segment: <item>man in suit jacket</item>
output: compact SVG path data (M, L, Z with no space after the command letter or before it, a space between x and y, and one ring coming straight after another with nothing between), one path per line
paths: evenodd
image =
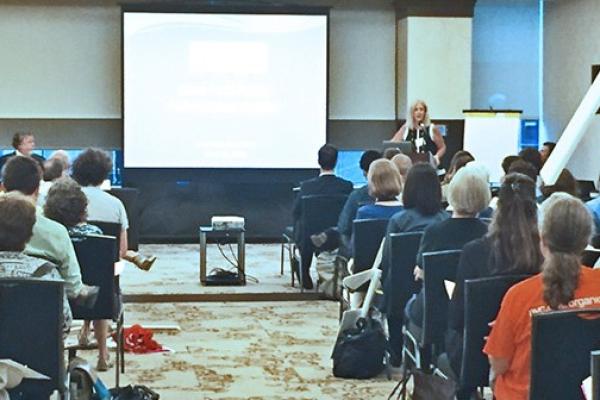
M320 173L318 177L304 181L300 184L300 190L295 200L293 211L295 240L302 257L302 271L304 288L311 289L313 286L309 271L312 260L312 256L314 249L310 240L306 241L301 237L302 228L301 224L302 206L301 200L302 196L313 195L335 195L340 194L347 195L352 191L353 187L351 182L335 176L334 169L337 162L338 151L334 146L326 144L319 149L318 156L318 161L320 168Z
M33 133L29 132L18 132L13 135L12 145L15 151L4 155L0 158L0 172L7 161L11 158L16 155L23 156L28 156L34 159L40 166L43 169L45 159L41 156L32 153L35 147L35 139Z

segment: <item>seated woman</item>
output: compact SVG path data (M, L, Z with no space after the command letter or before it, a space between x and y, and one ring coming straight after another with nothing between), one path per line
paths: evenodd
M523 174L513 173L506 176L499 191L498 203L487 235L464 245L457 270L456 283L449 306L448 330L446 334L446 351L453 371L458 377L461 367L462 345L462 336L464 324L464 280L510 274L532 274L538 272L543 258L539 249L539 238L537 226L537 205L535 199L535 182ZM466 394L472 388L464 388Z
M415 269L415 279L423 280L423 253L436 251L462 249L465 244L486 234L488 228L486 224L477 218L478 214L487 207L491 197L491 193L487 181L476 166L468 165L458 171L450 182L448 189L448 199L453 211L451 218L433 224L426 228L423 234L417 257L417 265ZM424 308L424 293L422 289L407 305L407 314L412 324L418 327L422 327Z
M600 295L600 271L581 266L580 255L589 242L593 230L591 216L581 201L566 193L555 193L542 205L541 246L544 257L542 272L512 287L505 295L498 315L484 349L489 358L492 374L492 386L496 400L528 400L530 371L531 321L531 314L553 310L595 306L593 299Z
M388 277L391 266L391 255L389 235L395 233L422 231L432 224L447 219L449 214L441 209L441 193L440 184L435 170L431 165L424 163L419 163L410 168L402 195L404 210L393 215L389 221L382 252L383 256L381 264L382 272L382 280L384 288L384 307L387 317L389 328L390 343L394 354L393 364L398 363L402 347L402 337L403 311L406 304L391 304L389 294L394 290ZM411 294L400 294L401 299L407 297Z
M87 199L81 188L75 181L70 178L61 178L56 180L48 192L44 208L44 212L45 216L61 224L66 227L72 240L91 234L100 234L104 233L97 226L86 223L86 215ZM112 366L109 360L109 355L106 342L108 334L108 322L105 320L93 320L94 330L94 334L98 345L99 355L97 366L97 370L102 371L106 371ZM79 336L79 343L82 345L88 345L88 338L90 321L85 321Z
M58 280L62 280L54 264L40 258L28 256L23 253L26 244L33 235L33 226L36 220L36 209L30 200L22 195L15 192L6 194L0 194L0 278L29 278L34 279L38 278ZM67 334L71 326L72 316L65 291L63 299L63 312L64 318L63 333Z
M128 244L127 231L129 224L125 209L122 202L116 197L111 195L100 188L101 184L107 177L112 168L112 162L107 153L100 149L88 148L77 157L72 166L72 176L81 186L88 200L88 205L87 214L90 221L119 223L121 227L120 243L119 245L121 258L133 263L139 268L147 271L151 268L156 259L154 256L143 258L136 252L128 249Z
M402 186L400 174L395 165L390 160L384 159L380 159L373 162L370 167L367 175L369 195L375 199L375 203L361 206L357 211L356 219L389 219L393 215L403 209L400 202L397 198L402 190Z

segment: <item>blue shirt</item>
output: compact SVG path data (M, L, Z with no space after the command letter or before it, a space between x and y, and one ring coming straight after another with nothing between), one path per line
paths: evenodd
M594 199L591 200L586 203L587 208L590 210L593 216L596 229L596 234L600 234L600 196L599 196Z
M367 204L359 208L356 215L356 219L389 219L395 214L405 209L400 205L387 205L389 206L378 204Z

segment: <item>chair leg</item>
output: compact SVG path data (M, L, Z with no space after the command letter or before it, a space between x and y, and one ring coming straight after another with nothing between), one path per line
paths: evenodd
M282 242L281 246L280 259L280 275L283 275L284 271L284 252L285 242Z

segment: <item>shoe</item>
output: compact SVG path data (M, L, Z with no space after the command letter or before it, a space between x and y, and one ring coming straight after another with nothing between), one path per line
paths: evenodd
M78 337L78 341L79 345L85 347L89 346L90 343L88 333L86 330L82 329L79 334Z
M147 258L142 257L142 256L138 254L132 257L125 257L126 260L131 262L135 265L140 269L145 271L149 271L152 267L157 258L156 256L151 256Z
M114 366L113 362L109 359L106 359L99 357L97 363L96 370L100 372L104 372L107 371Z
M312 243L316 248L320 248L326 242L328 238L326 233L324 232L320 232L322 233L312 235L311 234L310 239Z

